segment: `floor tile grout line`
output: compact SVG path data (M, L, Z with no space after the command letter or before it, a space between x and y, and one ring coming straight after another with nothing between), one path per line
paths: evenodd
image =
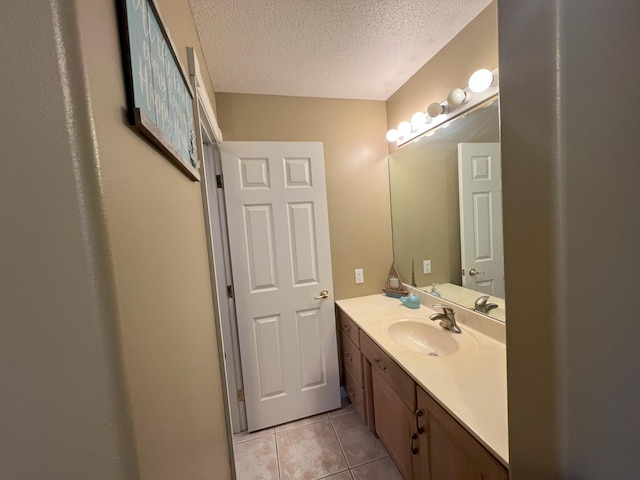
M332 430L334 433L337 442L340 449L340 452L342 455L348 471L350 467L341 442L331 418L329 418L329 420ZM339 473L341 472L336 472Z
M351 467L348 459L347 458L344 448L341 441L334 424L332 419L330 419L331 423L331 426L333 430L335 435L342 454L345 460L345 462L349 470L350 470ZM333 417L336 418L338 417Z
M282 433L302 427L310 425L325 420L339 417L353 413L353 411L343 412L344 413L337 414L332 417L330 415L331 412L326 412L327 418L319 418L318 420L307 423L289 428L278 432L276 429L277 427L298 421L298 420L275 426L269 428L273 428L273 432L261 434L261 435L250 438L239 440L234 439L233 442L234 445L242 443L278 433ZM240 435L245 432L238 432L240 433L234 434L234 436ZM344 407L336 411L342 410L348 407Z
M377 462L383 460L387 458L392 458L387 454L385 456L367 461L349 468L351 469L350 470L356 469L372 463Z
M280 460L279 456L278 443L276 433L274 428L274 440L276 452L276 463L278 480L282 480L282 477L280 465Z
M245 440L235 441L234 440L233 445L237 445L251 441L266 437L271 435L275 435L275 431L274 433L269 433L262 435L250 438L245 439Z
M310 421L310 422L288 428L284 430L278 431L275 430L278 426L284 426L288 425L287 423L279 425L275 427L274 426L274 433L278 434L279 433L284 433L290 431L295 430L299 428L315 424L325 420L331 419L327 415L325 418L320 418L314 421ZM292 423L294 422L298 420L296 420L288 423Z
M332 427L336 435L337 439L346 461L349 468L349 470L360 467L379 460L389 457L389 454L384 445L382 445L386 454L381 457L369 460L362 463L356 464L352 466L347 458L346 454L342 445L342 442L332 421L331 423ZM351 412L354 413L356 412Z
M324 480L331 477L348 471L352 478L354 477L352 476L349 468L347 468L347 469L332 473L325 475L321 477L317 477L312 480Z

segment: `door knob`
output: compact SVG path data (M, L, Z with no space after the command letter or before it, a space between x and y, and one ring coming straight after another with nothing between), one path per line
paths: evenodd
M473 276L474 275L480 274L484 274L484 272L476 270L475 268L471 268L468 273Z
M328 297L329 295L329 291L325 289L323 290L322 290L319 296L314 296L314 299L323 299Z

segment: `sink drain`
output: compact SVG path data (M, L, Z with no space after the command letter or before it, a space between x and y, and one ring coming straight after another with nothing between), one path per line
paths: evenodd
M428 355L428 356L432 356L436 357L440 356L438 354L434 352L430 352Z

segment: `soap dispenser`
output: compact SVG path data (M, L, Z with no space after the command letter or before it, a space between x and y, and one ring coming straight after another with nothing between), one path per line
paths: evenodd
M410 289L410 294L406 296L401 297L400 299L404 306L408 307L409 308L416 309L420 307L420 301L418 297L413 293L413 288Z
M437 297L441 297L441 296L440 292L436 290L436 283L433 283L432 286L431 290L429 293Z

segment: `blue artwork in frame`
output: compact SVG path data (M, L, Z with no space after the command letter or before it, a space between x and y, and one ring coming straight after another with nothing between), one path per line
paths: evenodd
M122 54L127 94L128 120L133 127L163 153L193 180L200 180L199 163L195 146L194 119L194 94L175 53L175 49L165 28L154 0L116 0L118 11Z

